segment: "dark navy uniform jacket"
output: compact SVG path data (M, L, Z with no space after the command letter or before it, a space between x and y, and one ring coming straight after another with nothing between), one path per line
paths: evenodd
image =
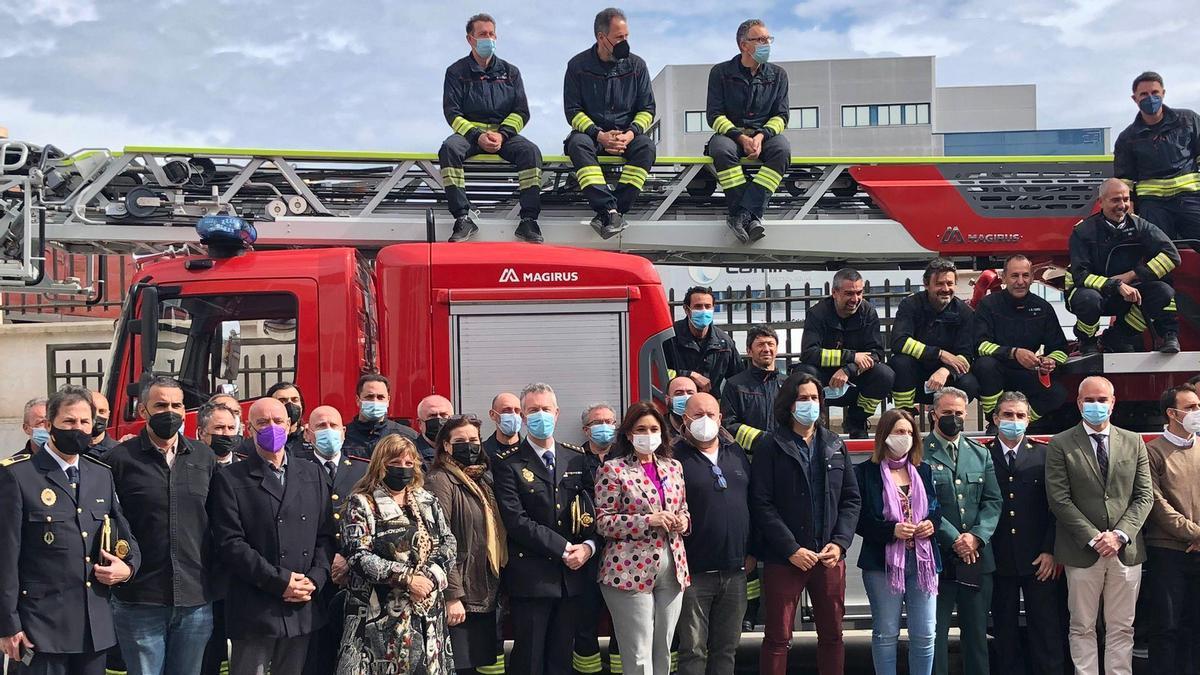
M107 466L83 454L79 458L79 495L71 488L66 475L49 450L43 449L31 457L12 458L0 463L0 570L0 635L9 636L23 630L38 653L56 654L101 652L117 643L109 603L109 587L94 579L93 565L102 560L99 550L105 516L109 517L115 543L117 537L126 541L129 549L124 559L136 576L141 554L118 501L112 476Z

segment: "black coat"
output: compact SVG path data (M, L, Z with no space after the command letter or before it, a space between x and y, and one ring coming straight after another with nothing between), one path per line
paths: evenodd
M779 370L766 371L754 365L732 377L727 381L720 397L724 428L747 453L752 452L753 443L764 433L776 427L772 406L785 378Z
M577 447L557 442L555 453L555 477L551 475L527 438L514 452L499 455L500 461L494 466L495 496L507 533L508 563L502 572L502 583L510 596L530 598L557 598L581 595L587 587L596 583L595 574L587 575L588 566L572 571L564 563L562 557L568 543L580 543L592 539L599 555L601 540L595 533L595 514L593 504L594 479L583 452ZM577 499L581 505L584 518L573 519L573 505Z
M943 348L954 354L972 360L975 354L974 343L974 312L968 304L955 297L945 308L939 310L933 306L926 291L921 290L901 300L894 319L891 334L891 351L893 355L902 354L910 356L928 368L937 368L940 364L940 355Z
M885 569L885 546L895 540L894 531L897 521L887 520L884 516L883 480L880 474L880 466L868 459L855 466L854 471L862 497L862 507L856 530L863 540L858 559L857 567L866 570L881 571ZM935 526L935 534L931 536L932 549L938 572L942 570L941 552L935 538L937 526L941 519L941 508L933 481L932 471L928 463L917 464L917 472L924 487L928 502L928 513L917 521L928 520Z
M31 457L11 458L0 463L0 570L0 635L9 636L23 630L38 653L77 653L103 651L117 643L109 603L109 587L95 580L92 566L98 562L104 516L110 516L115 537L128 541L130 551L124 559L136 576L140 563L140 551L120 507L109 468L86 455L79 457L79 499L50 451L42 449Z
M289 583L291 571L309 576L319 592L328 581L335 544L328 492L320 468L303 459L289 456L286 467L286 490L257 453L216 473L211 486L208 505L215 544L222 563L228 571L229 591L225 601L226 631L229 639L245 639L253 637L296 637L313 632L322 625L324 618L319 603L286 603L282 597Z
M750 509L759 545L759 557L765 561L783 563L809 539L814 536L812 506L807 477L802 467L796 436L788 427L777 427L772 434L763 438L755 447L755 457L751 465ZM813 441L813 455L823 461L815 462L815 468L824 472L824 521L821 531L814 534L820 547L830 542L838 544L844 553L850 549L861 506L861 497L846 446L837 434L818 426Z
M710 325L708 339L701 342L692 334L689 325L689 321L686 317L674 323L674 336L667 340L663 347L665 361L673 376L689 375L694 372L706 377L711 381L710 392L714 397L720 397L725 381L743 370L744 364L732 339L729 335L715 325Z
M1034 574L1033 560L1042 553L1053 553L1056 528L1056 521L1048 505L1045 480L1046 444L1037 440L1033 442L1025 438L1018 450L1014 471L1010 473L999 440L994 438L988 445L1003 500L999 521L990 543L994 553L997 574L1008 576L1021 576Z
M354 487L365 475L370 461L357 457L352 457L343 453L339 457L337 470L333 480L330 480L327 470L311 445L305 443L292 456L313 462L320 472L329 496L329 505L334 521L341 521L342 511ZM337 543L335 552L340 550L341 529L336 522L334 526Z
M364 422L356 417L346 425L346 437L342 450L343 454L365 458L370 458L376 443L385 436L394 433L399 434L415 442L418 434L411 428L393 420L386 419Z

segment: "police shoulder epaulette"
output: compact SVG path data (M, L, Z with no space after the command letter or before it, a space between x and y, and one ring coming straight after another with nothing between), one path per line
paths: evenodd
M579 446L564 442L560 442L559 445L567 449L580 453L584 452L583 448Z
M506 460L518 452L520 445L501 451L496 454L496 458L499 460Z
M1039 445L1048 445L1048 440L1040 438L1032 437L1026 437L1026 439L1030 444Z
M353 455L344 455L345 458L350 461L355 461L365 463L369 463L370 459L360 457Z
M0 467L6 467L31 459L32 455L28 454L18 454L0 461Z
M111 470L111 466L108 464L92 456L93 455L84 454L80 456L86 460L91 461L91 462L104 467Z
M1082 219L1078 221L1072 226L1072 229L1078 228L1080 225L1084 223L1086 219Z

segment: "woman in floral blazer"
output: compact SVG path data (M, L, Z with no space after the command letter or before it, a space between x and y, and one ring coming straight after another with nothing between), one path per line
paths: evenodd
M667 675L670 668L670 646L681 609L683 590L691 583L682 536L691 529L681 464L670 456L669 428L663 416L652 404L638 403L631 406L618 431L614 457L603 464L597 476L595 499L598 533L607 540L600 563L600 585L620 647L624 672L630 675Z

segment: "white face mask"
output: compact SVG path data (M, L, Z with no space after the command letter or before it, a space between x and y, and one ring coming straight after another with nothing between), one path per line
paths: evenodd
M702 416L690 422L688 428L691 435L699 442L706 443L716 438L719 430L719 426L716 420L707 416Z
M912 447L913 440L911 435L907 434L894 434L888 436L885 442L887 446L889 456L893 459L899 459L907 455Z
M631 439L633 447L638 454L645 455L653 454L661 444L661 433L656 432L648 434L634 434Z
M1181 426L1191 434L1195 434L1200 433L1200 410L1186 412L1186 413L1180 422Z

